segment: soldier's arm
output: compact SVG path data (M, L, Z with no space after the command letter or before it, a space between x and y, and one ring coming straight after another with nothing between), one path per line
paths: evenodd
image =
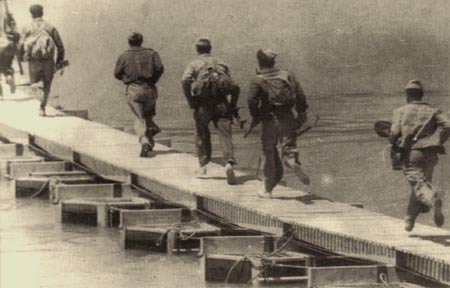
M122 80L123 76L125 72L124 70L125 66L124 56L122 54L118 59L116 63L116 64L114 72L114 77L118 80Z
M223 64L219 64L222 65L224 67L224 71L230 78L232 82L232 89L230 92L231 97L230 102L230 106L232 109L236 109L240 94L240 87L234 81L234 80L231 75L231 72L227 65Z
M450 137L450 121L447 115L443 114L440 110L436 115L436 121L438 126L442 128L441 135L441 139L443 145Z
M259 110L260 104L260 98L259 96L261 92L261 88L258 84L256 80L257 79L252 79L249 86L248 95L248 99L247 99L249 111L251 116L252 117L254 122L259 120L260 116L260 108Z
M183 74L182 79L182 87L184 95L187 101L190 108L194 110L195 106L194 100L192 96L191 89L192 84L194 81L196 76L195 73L194 64L190 63L186 68Z
M65 56L65 49L61 38L59 33L56 28L53 28L52 31L52 37L55 43L55 45L57 49L57 56L56 63L60 63L64 60Z
M291 74L291 77L294 84L294 88L296 100L295 109L298 114L299 115L303 114L307 111L308 107L309 107L307 103L306 96L302 87L293 74Z
M395 110L393 113L392 123L391 128L389 139L388 139L391 144L396 144L401 135L401 115L400 111Z
M164 67L162 63L161 59L158 53L158 52L155 51L153 55L153 59L154 71L152 78L153 83L157 83L164 72Z

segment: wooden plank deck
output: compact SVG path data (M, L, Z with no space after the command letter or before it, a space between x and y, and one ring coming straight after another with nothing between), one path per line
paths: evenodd
M418 224L412 233L404 232L402 220L345 204L333 202L325 199L316 199L313 195L285 187L277 187L274 193L275 199L260 199L255 195L262 185L259 180L249 180L248 176L238 172L238 185L230 186L226 184L224 168L215 164L208 165L208 174L201 179L195 178L194 171L198 161L194 156L176 152L165 146L157 144L153 158L138 158L140 147L136 137L98 123L68 116L49 108L50 117L38 117L38 102L34 100L17 101L0 101L0 137L25 138L61 158L80 163L107 177L125 180L150 190L169 200L194 208L204 209L227 220L249 228L255 228L263 231L280 233L287 229L293 229L298 239L341 253L371 258L380 256L401 266L443 282L450 283L450 231Z

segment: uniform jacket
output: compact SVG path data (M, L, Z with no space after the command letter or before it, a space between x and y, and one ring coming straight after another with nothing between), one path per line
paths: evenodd
M267 93L264 90L262 82L265 81L259 77L254 77L250 82L248 98L248 105L251 116L255 119L266 119L275 116L280 118L292 116L291 107L274 107L270 104ZM294 108L298 114L304 113L308 108L306 101L306 97L302 88L292 72L289 72L289 79L293 85L296 101ZM267 68L257 71L258 74L263 74L276 73L281 71L280 68Z
M423 101L412 101L406 105L394 110L390 136L389 139L392 144L395 144L399 147L405 149L421 149L431 147L436 147L440 152L444 153L443 144L450 135L450 123L447 117L437 109L432 107ZM424 125L426 124L416 141L412 140Z
M56 28L52 25L45 21L41 18L35 18L31 24L25 27L22 32L22 41L20 46L20 50L23 55L23 50L24 48L22 44L26 42L27 38L33 35L34 31L38 29L36 26L41 27L43 26L45 31L50 35L54 42L56 47L57 53L57 57L56 62L63 62L65 55L65 51L63 43L61 38Z
M133 46L131 47L120 55L117 61L114 73L115 78L122 81L126 84L137 83L146 83L152 85L156 84L164 72L164 67L158 52L154 51L153 49Z

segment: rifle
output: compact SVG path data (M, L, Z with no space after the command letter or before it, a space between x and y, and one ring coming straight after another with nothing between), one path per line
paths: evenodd
M18 54L18 43L20 39L20 34L16 32L17 28L16 23L14 18L10 12L7 0L3 0L4 4L6 17L5 18L5 25L7 25L8 26L10 31L6 34L10 34L14 35L12 40L15 46L15 56L17 60L20 74L24 75L23 67L20 58Z
M252 131L260 122L259 120L255 121L256 120L252 121L249 128L244 135L243 138L246 138Z
M315 116L315 120L313 124L306 127L297 131L297 136L301 136L303 134L307 132L316 126L317 126L317 124L320 118L320 116L316 114Z

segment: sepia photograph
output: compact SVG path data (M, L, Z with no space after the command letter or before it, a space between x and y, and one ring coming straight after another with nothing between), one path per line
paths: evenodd
M0 0L0 288L125 288L144 287L167 288L242 288L246 287L299 288L450 288L450 45L450 0Z

